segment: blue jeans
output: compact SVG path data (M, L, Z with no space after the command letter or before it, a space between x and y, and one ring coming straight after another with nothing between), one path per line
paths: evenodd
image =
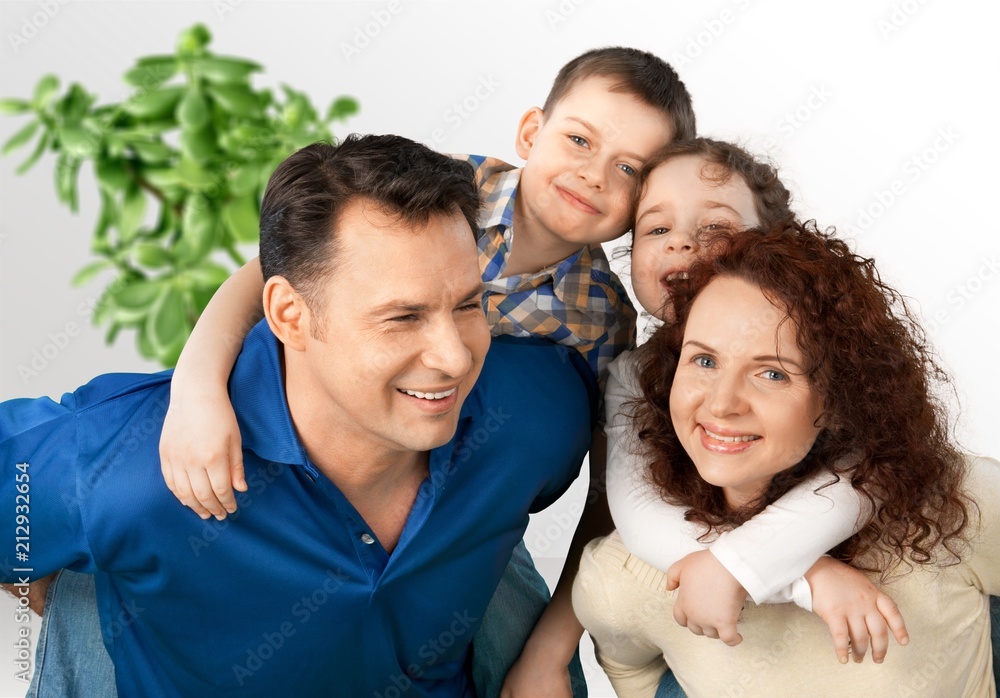
M26 698L115 698L116 691L113 665L102 641L93 576L63 570L52 583L48 591L36 655L35 672ZM498 696L508 670L520 654L523 645L549 600L549 592L522 540L516 548L484 616L481 627L473 638L472 672L479 698L494 698ZM578 652L570 666L575 698L587 698L586 685Z
M25 698L116 698L116 691L114 667L103 643L93 575L63 570L53 580L47 592L35 660L35 670Z

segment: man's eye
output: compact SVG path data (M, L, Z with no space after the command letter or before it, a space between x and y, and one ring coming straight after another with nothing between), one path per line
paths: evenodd
M390 322L397 322L404 323L416 321L419 317L415 314L407 314L390 318Z
M474 311L481 310L483 306L480 302L471 302L463 305L458 308L461 311Z
M627 164L623 163L618 165L618 168L630 177L636 175L636 170L631 166Z
M589 143L585 138L575 135L570 135L569 137L572 142L582 147L589 148Z

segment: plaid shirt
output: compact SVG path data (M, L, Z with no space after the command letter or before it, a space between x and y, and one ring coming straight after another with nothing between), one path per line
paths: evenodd
M535 336L575 348L583 354L603 389L608 364L622 351L634 347L636 313L621 282L613 271L600 243L584 247L561 262L534 273L502 278L512 244L514 203L521 170L497 159L471 155L463 156L476 170L476 176L484 201L479 217L478 245L480 266L486 289L483 300L488 322L494 335Z

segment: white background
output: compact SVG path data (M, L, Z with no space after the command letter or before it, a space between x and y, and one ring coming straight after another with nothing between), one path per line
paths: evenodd
M534 2L433 2L311 3L230 1L105 3L51 0L0 4L0 97L28 97L42 75L55 72L65 85L76 80L108 102L128 96L120 76L141 55L171 52L181 29L200 21L214 33L212 51L259 60L266 69L256 84L272 86L285 82L308 93L322 108L341 93L358 98L363 111L337 132L396 132L447 151L492 154L514 162L514 127L525 108L541 104L560 65L589 48L626 44L655 52L674 64L693 95L701 134L740 141L774 158L796 195L798 211L853 238L860 253L875 257L884 277L911 299L957 383L959 438L968 449L1000 456L997 395L1000 384L996 342L1000 298L997 208L1000 51L995 35L1000 9L994 2L892 0L808 3L785 0L718 0L706 3L557 0ZM25 177L13 173L26 152L0 160L0 398L62 394L101 372L157 370L139 358L127 333L110 349L78 308L99 293L100 282L74 290L68 280L86 262L98 198L89 165L81 174L81 214L74 216L57 203L52 180L54 158L46 157ZM582 482L564 500L534 520L526 538L543 572L554 583L573 528ZM13 610L7 598L0 603L0 695L22 695L9 659L14 633ZM83 328L37 375L23 379L18 370L71 322ZM599 668L587 659L593 696L611 695ZM21 117L0 117L0 141L21 127Z

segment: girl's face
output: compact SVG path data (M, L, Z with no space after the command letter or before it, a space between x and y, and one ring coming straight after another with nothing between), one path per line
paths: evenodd
M666 322L673 322L666 282L676 278L686 278L687 271L700 252L699 234L727 228L740 229L760 225L753 197L742 177L734 175L721 185L702 176L714 176L713 166L699 156L687 155L671 159L656 168L648 177L643 195L638 205L631 259L631 274L633 289L639 302L648 313Z
M769 301L760 288L739 278L720 276L710 281L694 300L689 315L670 396L670 415L677 436L704 481L722 488L729 506L737 510L756 499L766 490L774 475L799 463L810 451L819 433L823 404L822 396L803 374L805 361L797 341L797 325Z

